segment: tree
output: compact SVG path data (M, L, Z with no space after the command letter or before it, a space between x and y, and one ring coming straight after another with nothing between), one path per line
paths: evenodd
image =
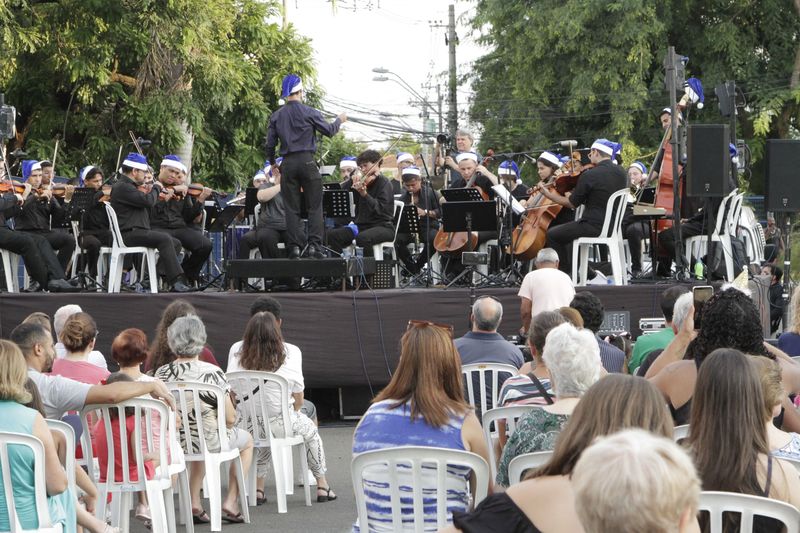
M504 151L544 150L560 139L578 139L585 145L600 135L624 142L626 160L654 152L662 133L655 117L668 103L662 63L668 44L675 46L677 52L690 58L686 73L700 78L706 87L707 106L702 113L693 113L692 121L721 122L713 92L714 85L733 78L745 94L748 107L740 109L739 132L752 146L758 158L765 138L789 136L797 129L800 113L800 0L693 0L654 2L643 0L586 1L582 0L477 0L472 26L491 51L476 62L470 80L476 96L470 107L470 119L483 127L481 151L490 147Z
M0 67L0 87L5 87L7 101L18 108L17 136L9 148L22 147L34 158L51 157L55 138L62 138L57 167L75 170L86 164L98 164L108 171L115 167L120 146L130 142L128 130L153 142L146 154L157 164L164 154L181 151L190 156L194 180L208 180L216 187L230 186L234 181L244 181L264 162L263 145L269 113L276 108L282 76L291 71L299 74L313 86L310 41L298 35L290 24L283 32L275 21L282 5L276 0L132 0L109 2L102 0L64 0L57 2L13 1L0 5L0 45L11 52Z

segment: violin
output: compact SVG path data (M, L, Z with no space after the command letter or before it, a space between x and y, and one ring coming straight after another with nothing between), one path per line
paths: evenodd
M17 194L24 194L26 188L24 184L15 180L5 180L0 182L0 193L4 194L10 192Z
M197 183L193 183L189 184L186 184L187 190L185 194L181 192L175 192L175 199L182 199L188 196L194 198L198 198L207 189L204 185ZM162 200L166 199L166 190L174 190L174 186L168 185L164 185L158 197ZM209 189L212 194L223 197L227 196L227 193L221 193L213 189Z
M62 183L53 183L49 189L42 187L37 188L32 190L37 196L42 196L45 191L48 190L50 191L53 197L61 198L65 198L67 189L67 185Z

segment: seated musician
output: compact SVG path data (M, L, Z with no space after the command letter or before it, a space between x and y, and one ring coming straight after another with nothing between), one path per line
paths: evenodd
M287 242L287 232L284 199L281 193L281 185L280 158L278 158L275 165L270 168L270 177L266 182L261 184L256 195L261 207L255 228L243 235L240 244L239 259L248 259L252 249L258 248L262 258L277 258L281 257L278 244Z
M357 170L356 157L354 156L345 156L340 160L339 167L341 180L340 185L341 189L350 189L352 182L351 176Z
M557 171L562 167L564 163L558 155L549 151L543 151L537 159L537 170L540 181L538 182L543 185L550 184L555 180ZM550 222L549 227L554 227L574 220L575 213L573 209L565 207L559 211L559 214ZM542 198L541 196L537 202L537 194L533 194L523 205L527 207L534 207L534 203L538 204Z
M171 292L187 292L192 289L187 285L183 270L178 262L177 254L172 237L164 232L151 230L150 217L151 210L159 200L159 194L163 191L166 202L176 194L174 189L165 189L159 181L145 183L145 174L148 167L146 158L138 153L128 153L120 168L122 174L112 188L111 204L116 213L123 240L126 246L141 246L159 249L159 265L163 270L168 283L172 285ZM151 279L150 283L155 283L156 279Z
M456 156L459 171L463 180L455 186L451 186L451 188L460 188L476 186L481 189L488 199L494 198L494 192L492 186L499 184L499 179L484 166L479 161L479 155L474 152L462 152Z
M506 160L499 165L498 174L502 184L509 190L512 196L519 201L525 201L528 197L528 188L522 182L518 165L514 161Z
M50 229L64 232L70 229L69 208L69 204L66 200L66 196L54 196L53 199L57 202L62 209L54 211L50 218ZM40 163L42 174L42 180L41 189L52 189L55 184L56 175L54 166L52 162L48 160L41 160ZM67 184L74 185L67 180Z
M571 275L572 261L572 242L579 237L595 237L600 234L605 217L606 210L610 196L614 193L625 188L627 183L627 176L623 169L612 163L612 158L619 149L619 145L606 139L598 139L590 146L589 159L596 166L585 171L580 175L576 188L565 196L550 188L537 185L537 189L554 202L572 209L585 204L585 210L581 219L549 228L547 234L548 246L556 251L561 260L559 269Z
M64 207L54 198L52 189L42 187L42 174L40 165L37 161L27 160L22 163L23 179L32 185L32 194L28 195L19 213L14 218L16 231L36 234L45 238L56 252L62 269L66 270L75 248L74 237L65 231L55 231L51 229L50 221L52 216L58 215L64 218ZM68 186L65 193L69 201L75 187Z
M352 189L355 193L356 215L354 222L356 227L346 226L331 229L328 233L329 247L338 254L355 239L356 246L364 248L364 255L373 255L372 247L378 243L394 241L394 233L393 217L394 211L394 195L390 181L379 172L382 162L380 154L374 150L367 150L358 155L357 164L360 171L352 175Z
M397 179L393 179L391 180L395 196L396 195L401 195L405 190L404 186L402 183L403 170L412 166L416 166L415 158L413 154L406 152L398 152L396 156L397 174Z
M205 188L196 199L188 195L188 186L183 183L181 174L188 170L177 155L166 155L162 161L158 177L164 193L151 208L150 221L153 229L166 234L177 240L187 253L182 263L182 268L187 279L191 283L198 281L200 272L212 250L212 242L201 233L191 228L190 224L203 212L205 200L211 195L211 189Z
M635 161L628 168L627 174L632 195L632 201L629 205L628 212L623 220L623 232L624 238L628 240L631 257L631 273L633 278L641 277L642 271L642 247L641 243L643 239L650 239L650 225L648 221L631 219L633 204L640 190L645 187L648 179L647 170L646 166L641 161Z
M417 274L427 262L428 256L428 247L432 244L439 227L440 206L436 193L428 184L422 185L420 169L414 166L406 166L402 171L402 179L404 191L400 199L404 205L412 205L416 207L419 218L419 230L417 235L406 233L397 233L395 244L398 258L412 274ZM413 258L408 246L417 239L420 246L417 259ZM436 251L430 250L431 256Z
M103 190L105 187L110 194L110 185L103 186L104 178L102 170L94 166L87 166L80 170L79 183L83 182L83 187L96 190L92 205L82 213L73 211L73 216L79 220L81 230L79 238L79 244L84 253L90 275L95 278L97 274L97 264L101 246L112 246L112 237L104 202L109 200L111 196L106 196Z

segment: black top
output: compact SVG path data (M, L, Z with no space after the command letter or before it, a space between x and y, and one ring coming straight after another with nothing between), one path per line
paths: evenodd
M128 176L122 175L112 187L111 204L117 214L120 230L124 232L136 229L150 229L149 211L156 203L159 193L159 185L155 185L151 191L146 194L137 189L136 183Z
M287 229L284 201L280 191L274 197L267 202L262 202L259 216L257 223L257 228L265 228L283 231ZM270 182L258 188L261 190L266 189L276 186Z
M421 209L430 211L435 213L435 216L430 217L430 228L435 229L439 227L439 219L441 215L441 211L439 201L435 191L426 185L422 185L419 192L419 196L416 206ZM404 190L400 198L404 205L408 205L412 204L412 196L409 191ZM424 231L428 224L422 216L420 219L420 229Z
M157 201L150 211L150 223L153 228L172 229L183 229L202 213L204 206L202 202L197 201L188 196L180 199L173 198L167 201L163 200Z
M281 145L280 152L282 156L298 152L314 152L316 148L316 131L330 137L338 133L341 122L338 117L331 123L327 122L319 111L297 101L289 101L270 116L266 144L266 154L270 164L274 164L276 146L279 139Z
M618 165L613 164L610 160L602 160L597 166L586 171L579 177L578 183L569 199L571 204L576 208L582 205L586 206L581 220L602 228L609 199L611 195L627 186L627 176L625 170Z
M15 216L15 229L20 230L34 230L47 231L51 229L50 217L59 213L63 221L64 213L64 209L53 197L48 201L39 198L35 194L31 193L24 203L19 214Z
M0 196L0 227L4 227L7 219L15 217L19 213L20 209L18 205L18 199L12 191Z
M453 512L453 524L465 533L542 533L539 530L505 492L490 495L481 502L473 511L468 513Z
M105 204L99 200L103 196L103 192L100 190L93 195L93 204L84 212L83 216L82 227L83 231L89 231L108 230L109 228L108 216L105 208ZM75 215L79 217L81 215L77 214Z
M366 195L364 196L355 191L356 216L355 222L359 229L382 225L387 226L391 226L393 222L394 206L394 195L391 183L387 178L381 175L377 175L373 182L368 186Z
M494 197L494 192L491 188L495 185L489 178L481 174L477 174L477 177L475 178L474 185L480 187L487 194L490 200ZM457 179L451 182L451 188L463 188L467 186L467 182L460 174Z

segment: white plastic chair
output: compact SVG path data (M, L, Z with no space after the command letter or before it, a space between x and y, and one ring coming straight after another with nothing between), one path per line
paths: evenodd
M389 499L384 503L390 506L392 518L392 531L422 531L431 525L424 522L424 507L432 505L434 494L437 518L437 530L445 527L453 519L447 508L448 490L457 478L452 472L453 466L470 469L474 476L474 491L471 495L473 507L478 505L487 495L489 482L489 468L485 460L476 454L464 451L443 448L404 446L365 452L354 456L351 463L351 472L358 514L358 521L361 531L371 531L365 491L377 491L375 484L370 482L370 475L377 475L389 483L386 488L380 487L380 496ZM464 491L470 490L469 485L464 481ZM382 522L384 528L389 527Z
M10 527L10 533L24 533L28 532L49 533L61 533L63 527L59 524L53 524L49 512L47 500L46 489L44 451L43 445L39 439L31 435L9 432L0 432L0 468L2 468L2 479L6 506ZM13 487L8 452L8 445L23 446L30 448L34 456L34 494L37 518L40 527L34 530L23 530L19 522L13 496Z
M480 407L480 418L490 409L497 405L497 400L502 383L499 379L499 374L504 373L512 375L518 375L518 369L511 365L495 363L477 363L462 366L462 375L464 380L467 399L470 405L476 408ZM473 377L476 373L478 376L479 390L480 392L479 397L476 401L476 391L474 391ZM487 385L490 386L489 392L491 401L489 406L487 403ZM487 373L489 377L487 380Z
M687 438L689 436L690 424L686 424L684 425L676 426L673 430L673 439L677 442Z
M733 253L731 239L731 234L735 234L741 212L743 194L739 194L737 189L733 189L722 201L716 214L716 220L710 241L720 243L725 263L727 281L732 281L734 276ZM699 258L708 253L708 238L707 234L687 238L685 245L685 254L687 262L691 265L692 257Z
M753 531L753 516L763 516L777 519L785 525L789 533L797 533L800 529L800 511L790 504L767 498L736 493L709 491L700 492L699 511L709 511L710 533L723 533L722 520L722 515L727 512L740 514L740 525L739 532L744 533L749 533Z
M75 243L75 248L69 262L66 270L70 277L74 277L77 273L78 259L84 253L79 242L79 221L73 220L70 223L72 235Z
M68 485L74 487L77 492L75 469L76 463L75 452L76 454L76 435L73 427L67 423L59 420L45 419L47 425L50 430L59 432L65 439L66 446L65 453L65 463L64 467L68 478Z
M515 484L521 481L526 470L539 467L545 464L551 459L553 451L538 451L519 455L509 462L508 471L508 478L511 485Z
M395 249L395 244L398 231L398 217L404 205L400 200L394 200L393 220L394 228L394 236L392 240L373 245L373 256L376 261L384 261L385 250L389 250L389 255L393 261L397 261ZM400 287L400 267L396 263L394 267L395 286ZM355 245L352 244L349 246L351 255L355 255Z
M272 448L271 459L276 483L276 494L279 513L287 513L286 494L293 494L293 449L298 446L305 494L306 506L311 506L310 489L306 474L308 470L306 445L302 437L294 434L292 427L289 401L289 384L285 378L272 372L250 371L238 371L227 374L227 379L238 398L239 427L247 431L250 427L254 428L253 432L254 448ZM270 413L259 392L253 391L263 391L268 388L273 389L278 388L281 400L281 413ZM257 460L252 461L248 481L248 493L251 507L256 505ZM269 422L273 416L281 416L285 430L283 438L276 436Z
M150 293L158 293L158 276L156 268L158 254L157 249L140 246L130 247L124 244L116 213L111 205L106 204L106 210L109 221L109 226L112 234L113 244L110 253L110 259L108 289L108 293L116 293L120 292L121 287L123 263L124 256L128 254L144 254L146 261L143 261L143 268L146 263L150 278ZM141 272L142 278L145 272Z
M222 465L233 461L235 466L239 493L240 511L246 524L251 522L246 497L246 487L239 449L230 447L226 425L225 404L226 392L220 387L210 384L194 382L170 382L165 384L175 398L181 420L180 434L186 446L183 451L186 462L204 462L210 509L211 531L221 531L222 509L222 484L221 469ZM214 396L214 404L218 406L217 413L217 429L220 446L220 451L210 452L207 447L201 411L202 403L200 396ZM195 423L190 423L189 418L190 409L193 412ZM192 452L196 448L199 452Z
M4 249L0 249L0 254L2 258L3 267L5 279L6 291L10 293L19 293L19 288L18 277L17 275L20 257L19 255L8 250Z
M764 260L764 249L766 245L766 240L763 228L757 218L753 210L750 206L743 206L737 230L737 234L742 238L747 256L751 264L761 265Z
M494 443L497 439L497 429L492 431L492 423L496 423L501 420L505 421L506 426L506 430L509 436L516 430L516 425L519 418L531 411L541 407L537 405L514 405L516 406L499 407L491 409L484 413L482 417L482 424L485 440L487 444L489 452L489 463L492 479L496 479L498 457L496 456Z
M169 419L169 408L162 402L154 399L134 398L117 404L98 404L86 405L81 412L81 421L84 435L92 435L92 421L97 420L104 425L108 455L105 481L97 481L99 495L95 515L102 521L105 517L108 494L112 494L111 507L112 525L117 526L124 532L130 531L130 515L134 493L142 491L146 493L150 509L153 531L175 532L175 521L172 482L167 468L157 468L152 479L146 479L145 470L144 451L142 447L142 427L146 428L148 441L152 443L152 417L155 412L159 418L159 465L167 465L167 423ZM112 429L112 412L117 416L121 470L121 480L117 480L115 469L115 441ZM129 445L131 437L126 425L126 407L134 410L133 457L129 457ZM93 457L92 438L81 439L84 444L83 451L86 457ZM136 481L131 479L131 461L135 462ZM92 472L93 466L88 466L90 477L94 477Z
M606 246L609 250L609 257L612 267L613 278L616 285L627 285L627 270L624 260L625 255L623 245L622 222L629 199L628 189L624 189L610 195L601 232L598 237L581 237L573 241L572 254L573 259L572 266L572 281L577 286L585 286L587 281L588 265L588 256L590 248L597 246Z

